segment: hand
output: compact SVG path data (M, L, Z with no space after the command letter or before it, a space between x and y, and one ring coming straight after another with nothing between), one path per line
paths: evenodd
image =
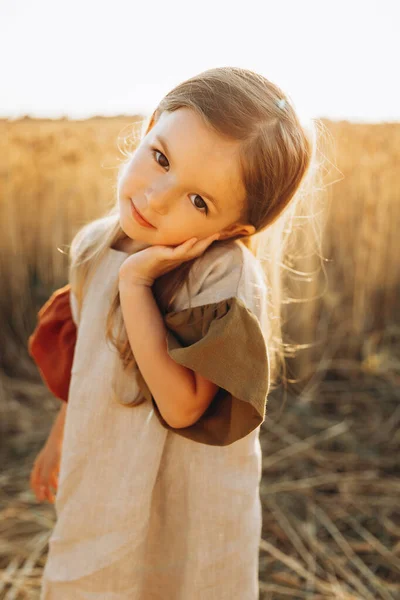
M182 263L201 255L213 241L219 238L219 234L213 234L212 236L199 240L192 238L175 247L162 245L155 245L135 253L127 258L120 267L119 272L119 283L124 282L147 286L151 287L156 279L162 275L174 269Z
M54 505L55 497L51 487L56 491L58 487L58 476L61 457L61 447L55 443L47 442L39 453L34 462L30 477L30 485L35 494L38 501L42 501L47 500Z

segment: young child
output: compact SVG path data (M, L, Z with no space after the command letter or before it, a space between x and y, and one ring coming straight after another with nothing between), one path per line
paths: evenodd
M269 349L268 288L261 264L249 244L251 236L268 230L294 196L311 162L312 144L294 110L278 87L255 72L235 67L212 68L180 84L165 96L151 117L138 146L119 171L116 205L106 216L84 226L71 242L70 283L54 293L39 313L38 324L29 341L29 348L49 388L64 402L57 421L31 472L31 484L39 500L55 501L49 486L58 487L55 502L57 521L49 541L49 551L42 581L41 600L166 600L256 600L258 596L258 559L262 520L259 486L261 478L260 424L264 421L267 397L272 377L273 356Z

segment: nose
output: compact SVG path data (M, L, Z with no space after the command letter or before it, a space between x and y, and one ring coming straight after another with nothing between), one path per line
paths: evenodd
M171 188L164 184L162 185L158 185L146 193L147 202L150 210L156 212L160 214L165 214L169 209L171 205L172 201Z

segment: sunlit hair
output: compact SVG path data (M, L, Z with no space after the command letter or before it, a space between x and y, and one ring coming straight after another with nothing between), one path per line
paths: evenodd
M262 264L268 289L268 304L269 326L266 334L271 366L271 386L278 380L278 364L284 367L284 357L293 352L294 346L283 344L281 308L286 301L282 273L287 270L284 260L295 223L312 196L316 170L316 129L314 121L302 124L290 100L279 87L261 75L243 68L233 67L220 67L207 70L179 84L166 95L142 127L141 136L146 136L164 111L172 112L184 107L192 109L217 133L239 142L239 155L241 174L246 192L240 223L254 225L256 232L250 236L235 235L232 239L239 238ZM127 237L120 226L118 200L106 215L84 226L73 239L70 250L70 281L80 307L83 297L84 287L108 248ZM117 280L106 324L106 337L117 349L125 367L134 362L121 313ZM160 310L165 314L182 285L187 284L189 271L196 259L192 259L157 279L153 286L153 293ZM126 164L132 157L130 152L128 158L120 164L118 180Z

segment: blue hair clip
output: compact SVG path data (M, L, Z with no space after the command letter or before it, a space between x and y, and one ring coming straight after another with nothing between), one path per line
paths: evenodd
M286 104L286 100L283 98L281 99L277 102L278 107L282 109L284 108Z

